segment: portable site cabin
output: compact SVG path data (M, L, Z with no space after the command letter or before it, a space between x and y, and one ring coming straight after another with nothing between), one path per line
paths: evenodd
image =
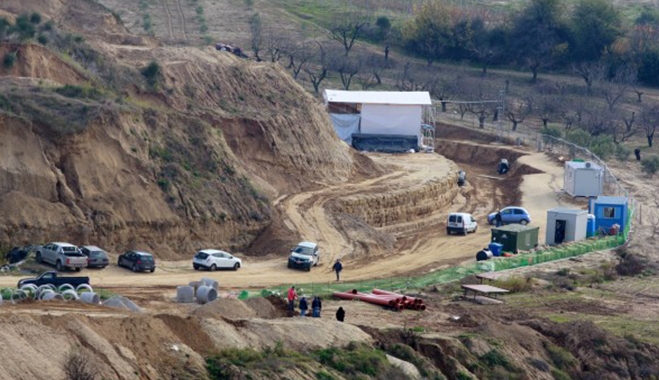
M564 189L570 196L583 196L585 197L598 196L603 194L604 175L603 168L591 162L575 161L565 161L564 178Z
M427 148L431 151L434 144L434 121L432 104L429 92L393 92L325 90L323 94L325 103L337 135L343 140L360 150L371 150L391 152L400 152Z
M609 235L612 225L617 224L620 228L618 232L623 230L626 224L628 216L628 197L600 196L599 197L591 199L589 207L590 207L590 213L595 215L595 227L597 232L602 232Z
M518 251L529 250L537 246L538 242L539 227L517 224L510 224L500 227L492 228L491 233L491 241L503 245L502 251L517 253Z
M586 239L588 219L588 211L586 210L555 208L547 211L547 222L545 243L549 245L557 245L566 242L573 242Z

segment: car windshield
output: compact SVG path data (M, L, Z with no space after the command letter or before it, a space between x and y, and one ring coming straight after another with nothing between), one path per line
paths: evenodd
M68 247L64 246L66 247L62 247L62 250L64 255L69 257L84 256L76 247Z
M313 248L301 246L299 246L294 249L294 252L300 254L305 255L309 255L309 256L313 255Z
M95 258L103 258L104 256L104 252L102 251L93 251L90 253L90 257Z
M205 260L209 255L206 253L202 252L198 252L195 256L195 258L202 260Z
M141 259L141 260L150 262L153 261L153 257L152 256L148 256L142 255L138 257Z

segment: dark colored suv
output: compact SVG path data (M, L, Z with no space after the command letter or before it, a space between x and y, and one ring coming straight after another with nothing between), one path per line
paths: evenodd
M152 254L146 252L140 251L129 251L119 256L118 261L118 266L122 267L130 268L133 272L142 271L149 271L152 273L155 271L156 265L155 259Z
M109 263L109 259L107 253L102 249L96 246L82 246L78 248L84 255L88 257L88 269L93 267L98 268L105 268Z

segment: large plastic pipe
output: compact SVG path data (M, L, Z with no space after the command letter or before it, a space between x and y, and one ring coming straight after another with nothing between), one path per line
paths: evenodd
M219 291L219 282L211 278L203 277L205 278L201 278L200 283L205 286L211 287L217 291L218 289Z
M75 291L75 288L70 284L66 283L59 286L58 291L63 294L66 290L71 290Z
M217 290L212 287L208 286L200 286L197 290L197 295L196 293L197 300L199 303L204 304L208 302L211 302L217 299L217 294L218 296Z
M57 300L60 301L64 300L63 296L52 291L48 291L41 294L40 300L47 301Z
M81 290L84 289L88 292L93 292L93 291L92 287L88 284L81 284L77 286L75 290L76 290L77 293L81 293Z
M190 303L194 301L194 296L195 292L194 287L190 286L178 286L177 289L177 296L176 298L178 303Z
M379 305L392 307L399 310L399 308L396 302L392 300L375 295L371 294L363 293L354 290L349 293L341 292L336 292L332 294L338 298L347 299L358 299L362 301Z
M79 300L79 295L72 289L67 289L61 293L62 297L66 300ZM67 285L69 284L64 284ZM85 294L87 293L82 293Z
M92 304L96 304L96 305L100 304L100 298L98 294L91 292L84 292L80 294L80 300L85 303Z
M400 297L405 297L405 300L409 300L414 302L417 303L423 303L423 300L419 298L407 296L400 294L383 290L379 289L373 289L372 293L374 294L387 295L392 295Z

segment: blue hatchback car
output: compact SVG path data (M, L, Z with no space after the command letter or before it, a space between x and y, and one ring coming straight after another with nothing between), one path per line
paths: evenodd
M530 223L531 219L530 215L527 210L521 207L507 207L500 210L503 224L513 224L515 223L525 225ZM497 224L496 223L495 219L497 212L488 214L488 223L491 225Z

